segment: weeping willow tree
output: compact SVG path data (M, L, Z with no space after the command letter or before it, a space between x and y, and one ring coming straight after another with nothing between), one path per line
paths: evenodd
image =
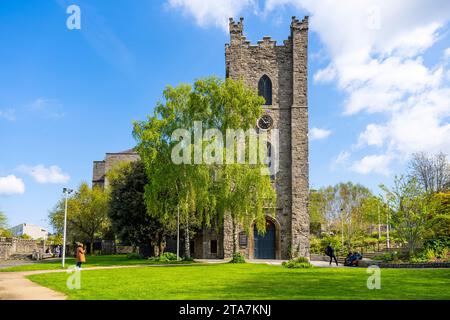
M235 239L238 223L248 228L255 219L259 230L264 233L266 208L270 207L274 208L275 193L270 183L270 177L261 173L267 168L262 161L255 163L244 161L237 163L229 156L239 149L236 143L231 144L231 148L224 148L224 140L229 129L244 130L253 129L262 113L263 99L241 82L229 79L223 81L213 77L195 81L193 87L184 84L174 88L169 86L164 91L164 101L157 104L154 114L145 121L135 123L133 132L138 144L137 148L145 165L150 181L145 190L145 198L149 215L155 215L174 229L178 215L185 231L185 255L189 257L190 230L202 226L211 226L211 221L222 221L226 215L231 215ZM248 143L242 151L246 160L251 157ZM232 137L233 142L238 142L238 137ZM234 252L238 247L234 242ZM208 129L203 135L203 128Z

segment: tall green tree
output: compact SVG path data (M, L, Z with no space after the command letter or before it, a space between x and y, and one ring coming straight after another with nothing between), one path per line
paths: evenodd
M68 239L75 241L86 241L90 243L90 253L93 254L93 244L95 239L102 236L109 229L109 220L107 215L108 211L108 193L99 187L90 188L87 183L82 183L76 192L68 198L67 225L67 231ZM63 231L65 199L59 200L55 207L49 214L49 220L53 227L61 234Z
M188 85L181 85L175 88L169 87L164 91L164 103L159 103L155 109L155 114L142 122L135 123L134 135L138 142L138 150L145 164L149 180L145 193L146 204L150 214L159 216L173 225L179 212L185 232L185 254L189 255L190 228L203 225L209 226L212 221L222 221L225 215L231 216L236 231L238 223L248 224L256 219L258 227L262 230L266 227L263 218L269 203L273 203L274 195L269 176L261 175L262 164L227 164L227 152L220 148L227 129L238 129L245 130L255 127L257 119L262 113L263 99L244 85L242 81L227 80L223 81L213 77L195 81L193 88ZM217 134L205 138L202 131L198 140L197 122L207 129L215 129ZM183 163L174 163L172 155L176 147L183 146ZM174 138L173 133L178 129L184 129L183 138ZM216 161L208 163L204 157L206 150L210 150L210 155ZM200 145L200 162L197 154ZM248 158L248 148L244 152Z
M121 240L127 242L136 247L152 246L154 254L158 256L164 252L165 244L165 239L168 229L157 218L149 215L146 208L144 196L145 187L148 183L148 179L144 165L141 161L130 163L125 163L112 171L108 176L110 183L110 195L108 215L110 219L113 231Z

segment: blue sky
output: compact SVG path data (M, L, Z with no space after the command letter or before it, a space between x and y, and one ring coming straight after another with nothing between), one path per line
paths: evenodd
M80 182L92 180L92 160L101 160L105 153L124 150L135 145L131 133L133 120L144 119L152 110L166 84L175 85L209 75L224 77L224 45L229 38L226 28L228 17L245 16L245 35L254 43L268 34L280 42L288 37L291 16L310 15L309 81L310 135L310 185L315 188L348 180L363 183L375 191L379 183L389 183L395 173L403 173L410 153L420 151L450 153L450 68L449 4L444 1L397 1L395 6L389 1L368 0L363 5L357 0L334 1L290 0L226 0L110 1L102 0L82 1L0 0L0 210L6 213L11 225L27 222L45 225L48 212L60 197L63 186L76 187ZM68 30L66 8L73 3L81 8L81 30Z

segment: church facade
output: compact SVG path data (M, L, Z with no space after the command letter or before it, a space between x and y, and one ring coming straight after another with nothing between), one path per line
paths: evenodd
M226 77L242 80L266 99L263 118L258 123L259 129L268 131L269 137L272 129L277 129L279 137L278 146L278 170L272 180L277 196L275 217L268 213L266 220L266 234L260 235L252 225L249 235L242 230L236 235L239 249L248 259L287 259L292 256L309 256L309 225L308 202L309 183L308 148L308 108L307 85L308 19L299 20L293 17L290 28L290 36L279 45L269 37L265 37L256 44L251 44L244 35L244 22L242 17L238 22L230 18L229 26L230 34L230 43L225 45ZM225 219L218 230L204 228L198 231L191 243L191 253L193 257L208 259L232 257L233 239L232 225L230 219ZM119 161L134 161L140 157L132 150L120 153L107 154L104 161L94 161L93 185L104 186L107 182L104 175L113 164Z

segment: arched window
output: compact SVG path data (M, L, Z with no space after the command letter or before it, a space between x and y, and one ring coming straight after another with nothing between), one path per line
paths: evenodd
M267 75L263 75L259 81L258 86L258 91L259 95L265 98L265 105L272 105L272 84L270 79Z

